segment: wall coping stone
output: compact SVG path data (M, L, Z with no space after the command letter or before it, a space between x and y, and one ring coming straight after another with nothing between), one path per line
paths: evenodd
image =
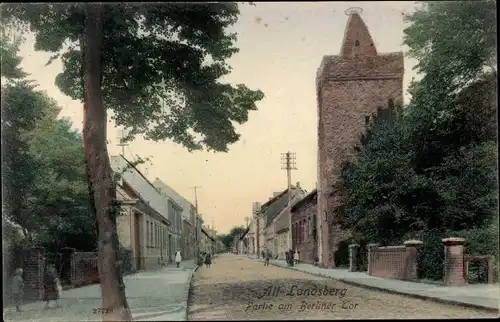
M394 245L396 246L391 246L377 247L377 250L395 250L407 248L405 246L401 245Z
M444 246L449 246L464 245L466 241L464 238L454 237L448 237L450 238L446 238L442 239L442 242L446 245Z
M415 247L423 245L423 242L419 240L407 240L409 241L405 241L404 244L407 247Z

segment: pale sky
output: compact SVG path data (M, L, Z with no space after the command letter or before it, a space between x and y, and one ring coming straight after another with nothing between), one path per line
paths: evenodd
M280 154L287 151L296 152L298 170L292 173L292 183L299 181L304 189L311 191L315 187L317 163L317 113L315 81L316 71L324 55L335 55L339 53L348 17L343 12L353 5L364 9L361 15L368 27L379 52L405 51L402 45L404 24L402 16L414 10L415 2L351 2L259 3L255 6L240 5L241 16L234 29L238 34L237 46L241 50L228 61L234 70L225 80L234 84L243 83L253 89L262 89L266 98L258 103L258 111L250 112L249 121L236 129L241 135L240 141L231 146L228 153L196 152L190 153L183 147L171 142L151 142L138 138L125 150L125 157L132 159L136 155L152 158L152 164L143 164L138 167L152 182L158 177L194 204L194 192L190 187L201 186L198 192L199 211L210 226L214 221L217 232L228 233L233 226L245 224L244 217L251 216L252 202L266 202L273 192L286 189L287 180L285 171L281 170ZM54 84L56 75L62 71L62 64L59 59L49 66L44 66L52 54L33 50L34 38L29 36L20 53L23 58L22 68L53 98L63 107L60 117L71 117L75 129L82 130L82 104L62 94ZM119 130L110 122L108 127L109 153L115 155L120 153L117 137ZM415 73L411 70L416 62L405 58L405 90Z

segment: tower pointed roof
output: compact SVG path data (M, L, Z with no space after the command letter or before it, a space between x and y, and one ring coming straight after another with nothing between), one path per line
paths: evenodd
M340 55L344 57L365 56L377 56L377 51L375 45L367 27L360 15L363 9L357 8L351 8L345 11L349 16L341 49Z

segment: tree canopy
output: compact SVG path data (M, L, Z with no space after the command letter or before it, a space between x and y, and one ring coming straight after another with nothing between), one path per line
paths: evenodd
M102 54L102 86L104 105L112 111L116 125L130 129L128 139L132 139L135 135L142 134L148 139L155 140L170 139L192 150L205 148L216 151L227 151L228 145L237 141L239 137L234 128L234 124L247 122L249 110L256 110L255 102L264 98L260 90L251 90L243 84L233 86L220 80L232 71L226 60L239 51L234 45L236 34L228 32L228 27L236 22L239 12L237 3L206 3L202 4L172 3L144 4L113 3L103 5L104 12ZM56 83L63 93L75 99L83 100L81 36L83 32L85 19L84 4L13 4L3 6L4 20L25 22L36 37L35 49L52 52L63 61L64 71L57 76Z
M37 89L37 85L25 78L26 74L20 67L21 59L18 55L17 47L10 47L10 56L15 57L8 69L2 68L2 77L7 78L8 82L2 86L2 147L4 151L2 182L4 198L4 207L3 216L23 229L25 239L21 243L42 245L52 251L59 250L62 246L74 247L80 250L93 250L96 244L95 219L90 214L88 206L89 200L83 158L83 151L81 135L71 128L71 122L66 119L57 119L61 108L47 94Z

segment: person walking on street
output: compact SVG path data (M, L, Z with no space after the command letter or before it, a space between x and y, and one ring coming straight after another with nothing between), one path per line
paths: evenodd
M59 280L57 276L56 270L54 266L49 266L46 270L44 277L44 283L43 281L44 287L43 300L46 302L45 309L48 309L50 301L56 301L56 308L60 308L58 301L62 289L61 288Z
M264 265L267 266L269 266L270 256L271 256L269 252L270 251L266 251L265 256L265 261Z
M205 258L205 264L207 268L209 268L211 264L212 260L210 252L209 254L208 252Z
M295 264L298 264L299 262L299 254L297 250L295 250L294 257Z
M180 263L182 260L180 249L179 251L178 249L175 255L175 260L177 269L178 268L180 267Z
M22 305L22 301L24 294L24 281L22 277L23 272L23 268L17 268L14 276L12 279L12 293L17 312L21 312L22 311L20 307Z

